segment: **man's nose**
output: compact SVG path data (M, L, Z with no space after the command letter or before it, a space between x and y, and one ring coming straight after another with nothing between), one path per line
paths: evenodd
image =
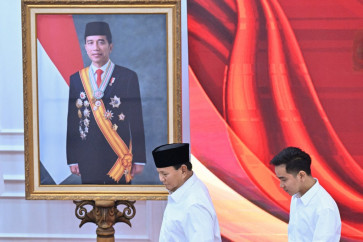
M92 46L93 51L94 50L98 50L99 49L99 45L96 43L95 42Z
M162 183L164 180L163 176L159 174L159 179Z

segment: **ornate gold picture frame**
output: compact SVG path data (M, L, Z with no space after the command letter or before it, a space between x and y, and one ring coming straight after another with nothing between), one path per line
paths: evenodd
M39 1L22 0L24 101L25 163L26 199L97 200L105 199L124 200L150 200L165 199L168 193L158 178L151 152L156 147L166 143L181 142L182 138L181 61L180 0L127 0L100 1L56 0ZM88 73L91 60L85 48L85 29L87 24L93 22L103 22L108 24L112 34L112 50L110 54L113 70L104 82L104 95L97 99L94 91L87 92L87 88L81 73ZM118 176L112 176L111 168L107 174L115 183L92 182L92 178L85 183L85 167L96 174L104 168L109 157L114 151L116 159L112 168L119 167ZM136 95L127 94L126 88L118 79L128 83L138 83L138 94L141 117L131 120L130 110L135 110L134 106L126 108L127 103L136 103ZM75 76L82 82L84 90L73 91L79 96L75 101L71 98L72 80ZM89 157L78 167L84 172L74 173L69 168L85 157ZM100 128L103 141L96 141L94 134ZM127 139L119 131L124 126L128 128ZM118 67L128 71L118 75L113 75ZM106 97L109 90L115 90L117 84L121 87L120 91L112 91L111 97ZM140 172L132 173L135 164L142 167ZM142 126L136 127L136 133L132 133L133 126L141 120ZM129 74L137 77L135 82L127 79ZM96 105L96 100L103 101L100 107ZM144 153L145 159L138 158L140 153ZM88 141L94 145L85 148ZM71 125L76 126L76 131L72 131ZM141 132L143 139L136 138ZM106 141L109 147L103 147ZM79 158L70 161L71 157Z

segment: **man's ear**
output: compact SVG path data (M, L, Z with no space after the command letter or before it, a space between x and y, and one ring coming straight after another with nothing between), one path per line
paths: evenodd
M186 165L184 163L181 167L182 171L182 173L186 173L187 171L188 170Z
M307 175L305 171L302 170L298 172L298 177L301 179L305 179Z

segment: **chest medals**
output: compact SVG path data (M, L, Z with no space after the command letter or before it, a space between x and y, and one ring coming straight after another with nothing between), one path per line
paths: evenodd
M114 64L110 61L106 68L105 73L102 79L101 85L98 87L95 77L90 68L89 72L89 77L90 77L89 81L91 86L93 96L89 102L87 96L85 92L81 91L79 97L76 101L76 106L78 110L77 112L79 119L79 125L80 139L85 140L89 131L90 122L91 108L90 102L93 104L93 110L96 111L102 105L101 101L104 95L104 92L110 80L110 78L113 84L115 78L111 78L114 68ZM112 112L107 110L105 114L105 118L111 120L113 116ZM111 102L116 102L114 103L121 104L120 99L115 96L114 98L111 98ZM117 130L117 127L115 125L114 130ZM112 101L115 97L117 101Z
M90 120L89 121L90 111L89 106L90 106L89 102L86 100L86 96L85 92L80 92L80 96L79 97L76 101L76 106L78 110L78 116L80 120L79 123L79 130L81 139L83 140L86 138L88 131Z

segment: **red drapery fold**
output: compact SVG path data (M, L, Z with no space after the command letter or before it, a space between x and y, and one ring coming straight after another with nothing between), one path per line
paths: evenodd
M313 174L335 199L340 209L342 220L342 237L347 238L363 238L363 178L362 169L345 147L333 127L319 99L306 65L297 40L291 27L289 21L277 0L267 0L219 1L206 5L205 1L197 0L188 0L189 53L191 78L190 92L191 100L191 141L193 154L230 186L248 199L273 214L285 220L290 199L287 194L282 193L274 174L268 164L273 155L284 147L292 145L300 147L308 152L312 157L312 166ZM229 149L224 150L229 160L220 160L221 155L207 156L208 146L217 146L206 141L202 133L215 132L216 126L220 129L213 140L219 139L229 143ZM206 115L202 117L216 119L217 113L220 120L220 125L213 124L215 120L201 120L201 100L205 97L216 110L210 110L214 115ZM204 91L205 96L193 96L193 92L199 88ZM249 184L248 189L238 188L239 184ZM227 17L221 14L221 9L232 14ZM209 130L209 125L213 125L213 130ZM232 164L239 162L240 167ZM192 85L197 81L201 85ZM246 175L237 176L238 172Z

